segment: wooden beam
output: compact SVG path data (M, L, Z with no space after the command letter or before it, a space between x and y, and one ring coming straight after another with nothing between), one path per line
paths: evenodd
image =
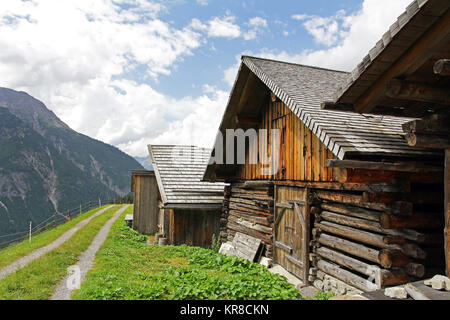
M416 173L433 172L442 172L442 168L413 163L395 163L373 162L366 161L348 160L343 160L327 159L327 167L338 168L362 169L371 170L392 171Z
M442 228L443 224L442 217L439 215L415 214L411 216L407 217L403 217L384 213L381 216L380 221L382 228L388 229L421 228Z
M447 31L450 27L450 11L447 11L442 17L417 40L386 72L369 88L363 96L359 97L355 104L355 111L361 113L368 113L378 104L378 100L384 96L384 92L389 81L400 76L404 76L412 73L423 65L433 53L433 48L445 42L448 35Z
M446 273L450 278L450 148L445 150L445 175L444 179L445 189L445 228L444 232L445 238L444 243L445 241L445 251L446 269Z
M444 135L433 135L414 133L410 133L405 136L409 146L418 147L438 149L443 149L450 148L450 136Z
M450 104L450 92L447 88L437 87L429 84L416 82L397 80L399 79L392 79L387 85L385 93L388 97L396 99L409 100L423 102L427 103L442 104L446 105Z
M403 131L408 134L411 133L434 134L450 134L450 128L449 124L450 122L450 118L446 117L436 117L436 119L416 120L403 124L402 127Z
M439 60L434 64L433 71L436 74L442 76L450 76L450 59L443 59Z

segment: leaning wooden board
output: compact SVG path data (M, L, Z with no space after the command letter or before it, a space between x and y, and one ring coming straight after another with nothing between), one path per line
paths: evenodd
M234 255L248 260L253 261L259 259L258 253L259 255L261 252L260 248L261 246L261 240L244 234L239 232L237 232L234 237L232 244L234 247Z

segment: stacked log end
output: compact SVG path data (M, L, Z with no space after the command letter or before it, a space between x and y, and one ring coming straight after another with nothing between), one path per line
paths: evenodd
M232 241L234 235L238 232L260 239L265 245L264 257L273 258L273 226L274 218L273 209L274 205L273 200L273 185L248 185L244 183L234 183L225 190L224 208L222 213L222 217L224 224L221 228L221 235L229 241Z
M434 202L440 201L438 194L435 198L420 195L416 198L402 194L373 194L365 192L359 192L316 190L315 194L318 201L311 209L313 224L310 259L312 263L313 269L342 281L356 289L366 292L422 279L427 275L427 271L442 267L443 260L442 243L442 216L437 212L420 212L422 208L433 207ZM313 282L321 279L312 274L309 280ZM428 203L424 203L424 199L430 199Z
M227 228L228 218L228 214L229 208L228 210L229 199L231 195L231 186L226 186L224 190L224 198L222 207L222 211L220 219L220 235L219 235L221 244L222 243L224 243L228 241L228 235Z

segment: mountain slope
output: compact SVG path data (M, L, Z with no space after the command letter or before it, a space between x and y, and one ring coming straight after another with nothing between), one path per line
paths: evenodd
M71 129L39 101L25 93L0 87L0 235L26 230L30 220L36 225L55 212L63 212L85 202L111 198L129 193L130 188L130 170L143 168L137 161L114 147L78 133Z
M150 156L145 156L147 157L135 157L135 158L146 170L153 171L154 169L153 170L152 162Z

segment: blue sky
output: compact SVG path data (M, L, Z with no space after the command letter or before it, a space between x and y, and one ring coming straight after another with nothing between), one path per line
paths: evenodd
M0 86L25 91L44 102L59 117L75 130L116 146L133 156L147 156L147 144L190 144L211 147L228 100L231 88L239 67L239 59L242 54L347 71L351 71L403 11L411 0L327 0L303 1L168 0L0 0Z
M291 53L300 52L306 49L316 50L325 46L315 42L302 26L302 23L290 17L295 14L304 14L313 16L331 16L340 10L351 13L360 10L362 2L358 0L344 0L338 1L322 0L312 1L308 0L294 1L283 0L279 1L270 1L264 0L243 2L231 0L225 1L209 0L207 5L201 5L195 1L168 1L164 1L167 7L167 11L162 13L161 17L167 20L177 28L182 28L190 23L195 18L205 21L215 17L235 16L237 25L243 25L255 16L265 19L268 25L256 38L250 41L241 38L227 39L215 39L209 42L208 45L196 51L195 55L184 57L182 62L178 63L170 76L161 76L157 81L151 80L150 84L160 91L178 98L200 91L204 82L227 91L229 86L222 78L222 72L231 65L236 63L236 57L244 51L257 53L263 49L283 49ZM132 78L138 76L133 73Z

